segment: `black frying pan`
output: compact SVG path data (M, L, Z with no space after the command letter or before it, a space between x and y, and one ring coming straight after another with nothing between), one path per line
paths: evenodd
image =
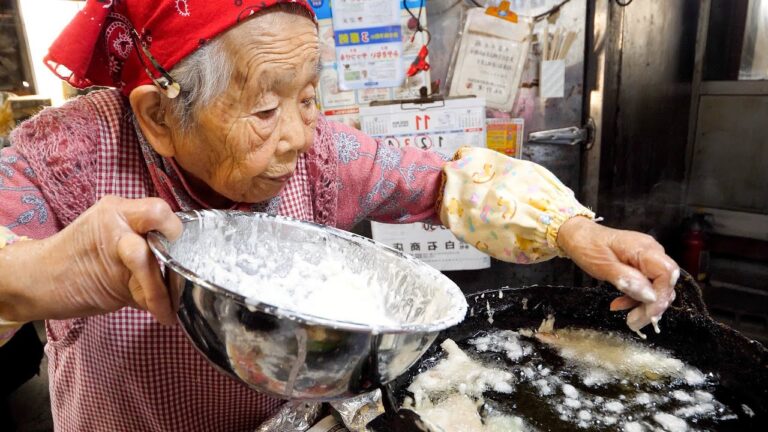
M677 357L705 372L713 372L718 376L722 392L714 394L718 400L732 407L739 416L739 420L721 430L763 430L768 424L768 350L762 345L711 319L701 298L700 289L690 275L683 273L676 287L678 296L660 323L662 330L661 334L648 333L648 343L669 350ZM502 289L503 295L500 299L499 290L488 291L467 296L471 312L463 323L443 332L423 358L404 375L390 385L397 400L401 403L408 394L406 389L418 371L433 366L440 358L439 344L448 337L459 342L474 337L478 332L499 329L536 328L550 313L556 317L556 329L569 326L631 333L625 324L626 313L609 312L609 303L620 294L611 286L604 285L593 288L583 288L540 286ZM748 417L738 408L743 402L755 411L754 417ZM574 430L575 425L555 427L549 430ZM493 325L488 322L487 305L493 310Z

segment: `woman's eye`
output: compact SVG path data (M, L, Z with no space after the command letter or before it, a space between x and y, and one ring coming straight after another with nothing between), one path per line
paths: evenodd
M273 117L274 117L277 112L277 108L271 108L273 109L269 109L258 111L255 115L259 118L263 120L267 120Z
M317 100L315 96L307 98L306 97L303 101L302 99L302 104L306 107L312 107L316 105L317 104Z

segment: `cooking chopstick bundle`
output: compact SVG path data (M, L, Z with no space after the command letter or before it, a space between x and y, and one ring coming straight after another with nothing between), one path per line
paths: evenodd
M549 26L547 22L544 32L542 46L542 56L544 61L555 60L564 60L576 39L577 35L577 32L569 31L565 32L559 27L553 34L551 44L549 40L550 39Z
M548 19L545 25L542 40L542 60L540 69L539 86L539 96L544 99L549 98L562 98L565 94L565 84L566 58L577 36L577 32L569 31L565 31L559 27L553 34L550 41L549 25L554 22Z

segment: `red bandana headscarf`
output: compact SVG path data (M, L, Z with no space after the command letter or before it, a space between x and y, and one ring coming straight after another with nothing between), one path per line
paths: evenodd
M137 54L132 31L136 30L142 43L164 70L171 70L176 64L208 41L256 13L277 4L294 3L313 11L305 0L87 0L86 4L51 46L45 60L46 65L57 75L79 89L95 85L117 87L126 95L140 85L153 83L139 57L143 52ZM145 56L144 61L156 78L160 74Z

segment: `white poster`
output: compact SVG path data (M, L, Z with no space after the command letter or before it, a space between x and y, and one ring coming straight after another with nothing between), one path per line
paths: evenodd
M319 91L321 111L330 120L341 122L359 129L359 106L368 104L373 101L418 98L421 86L430 86L430 71L423 71L413 77L405 78L401 86L390 88L367 88L351 91L340 90L336 56L335 34L333 26L330 0L313 0L312 4L318 18L322 69ZM421 26L427 28L427 19L426 6L419 0L408 0L400 3L400 23L403 48L402 68L404 76L426 39L424 35L407 26L412 17L405 9L406 4L414 14L420 15Z
M361 130L383 144L401 147L414 146L437 152L450 159L461 146L485 147L486 129L485 100L481 98L462 98L423 104L402 103L360 108ZM372 223L372 231L374 239L416 257L442 271L483 269L490 267L490 257L460 241L447 228L421 223L401 225Z
M401 0L334 0L332 17L336 50L336 60L340 90L352 90L368 88L378 88L399 87L404 83L403 51L400 4Z

